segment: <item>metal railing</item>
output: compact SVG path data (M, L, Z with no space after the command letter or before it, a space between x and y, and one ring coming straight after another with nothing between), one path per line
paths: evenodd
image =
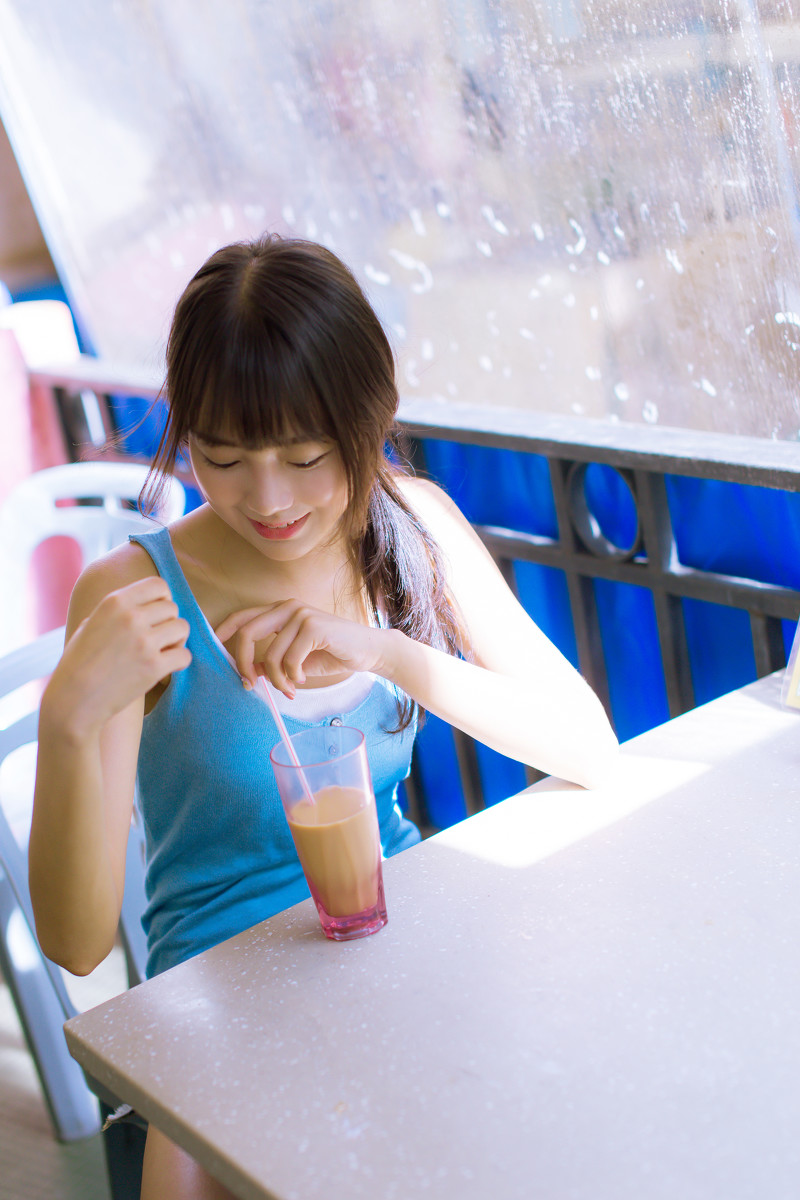
M543 455L548 461L558 528L557 538L537 536L503 528L476 527L513 586L510 564L518 559L561 569L567 578L581 671L608 704L607 670L602 660L596 610L585 582L600 578L645 587L653 594L670 715L675 716L695 705L680 600L691 598L743 609L749 613L757 674L761 676L786 665L780 620L797 620L800 613L800 592L761 581L686 567L679 560L666 491L665 475L670 474L794 491L800 490L800 446L743 437L517 413L455 411L414 404L403 411L403 425L419 446L430 437ZM625 482L636 507L636 536L626 548L615 545L604 536L592 514L584 486L587 466L593 462L615 469ZM424 460L424 449L419 449L418 461Z
M782 621L800 617L800 591L767 582L685 566L679 559L667 494L667 475L740 483L794 492L800 490L800 447L791 443L516 411L471 408L413 401L401 404L400 424L408 439L413 463L424 468L426 441L437 440L516 451L546 457L558 532L552 538L503 527L476 525L476 529L514 589L514 563L529 562L557 569L565 574L580 670L611 712L608 677L593 586L595 580L607 580L647 589L652 595L669 715L676 716L695 705L683 600L701 600L746 611L749 615L756 674L762 676L786 665ZM91 457L102 453L106 436L114 430L112 396L156 397L159 382L147 375L119 370L98 360L88 359L71 368L31 373L32 386L50 391L62 419L70 457ZM627 546L615 545L602 531L586 494L586 472L590 464L600 464L619 473L635 507L635 533ZM482 792L475 748L465 735L454 735L466 812L481 806ZM425 825L424 796L415 795L417 815Z

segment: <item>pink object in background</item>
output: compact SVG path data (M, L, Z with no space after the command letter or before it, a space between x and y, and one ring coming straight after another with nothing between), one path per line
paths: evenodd
M27 366L15 334L11 328L0 328L0 397L4 437L0 443L0 505L14 489L35 471L67 462L66 446L58 413L49 390L30 386ZM17 645L65 623L70 592L81 569L81 553L72 539L56 538L43 543L34 554L29 575L28 625L24 630L8 631Z

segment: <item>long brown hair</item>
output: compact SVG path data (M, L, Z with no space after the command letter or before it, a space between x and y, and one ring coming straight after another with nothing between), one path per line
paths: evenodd
M349 496L347 527L354 564L362 575L375 619L382 613L390 625L418 641L457 655L466 649L456 610L446 587L440 548L405 501L396 480L402 472L386 453L396 446L395 417L398 403L393 352L382 327L353 274L332 252L313 242L268 235L255 241L232 244L215 252L192 278L177 304L167 345L165 387L168 415L142 502L151 510L165 476L173 471L190 433L212 434L255 449L294 437L330 440L338 446L346 474ZM409 726L416 706L409 701L401 705L398 730Z

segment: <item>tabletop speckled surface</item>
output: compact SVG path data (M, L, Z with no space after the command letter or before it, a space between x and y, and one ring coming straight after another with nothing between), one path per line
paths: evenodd
M775 675L627 743L615 783L591 793L549 780L385 863L389 925L377 935L344 945L325 941L309 901L68 1022L70 1049L85 1067L201 1160L244 1200L410 1200L635 1200L796 1200L800 1192L800 954L800 715L780 709Z

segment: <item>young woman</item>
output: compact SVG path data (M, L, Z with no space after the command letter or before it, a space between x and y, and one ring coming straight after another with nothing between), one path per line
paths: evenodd
M30 881L40 942L46 954L74 973L88 973L108 954L115 938L123 890L125 850L137 783L147 842L149 975L156 974L304 898L308 893L267 763L278 733L256 681L264 674L279 691L289 732L331 720L360 727L367 740L385 855L412 845L420 836L395 803L398 783L408 771L418 709L429 710L507 756L590 787L604 777L615 758L616 740L594 693L519 606L469 524L439 488L403 473L385 457L397 404L393 355L382 328L351 273L332 253L312 243L270 237L221 249L197 272L177 305L167 350L168 423L154 463L154 487L186 447L204 504L166 529L139 536L86 569L72 595L66 649L42 699L36 796L30 847ZM151 1129L146 1150L143 1195L220 1196L225 1193L179 1150Z

